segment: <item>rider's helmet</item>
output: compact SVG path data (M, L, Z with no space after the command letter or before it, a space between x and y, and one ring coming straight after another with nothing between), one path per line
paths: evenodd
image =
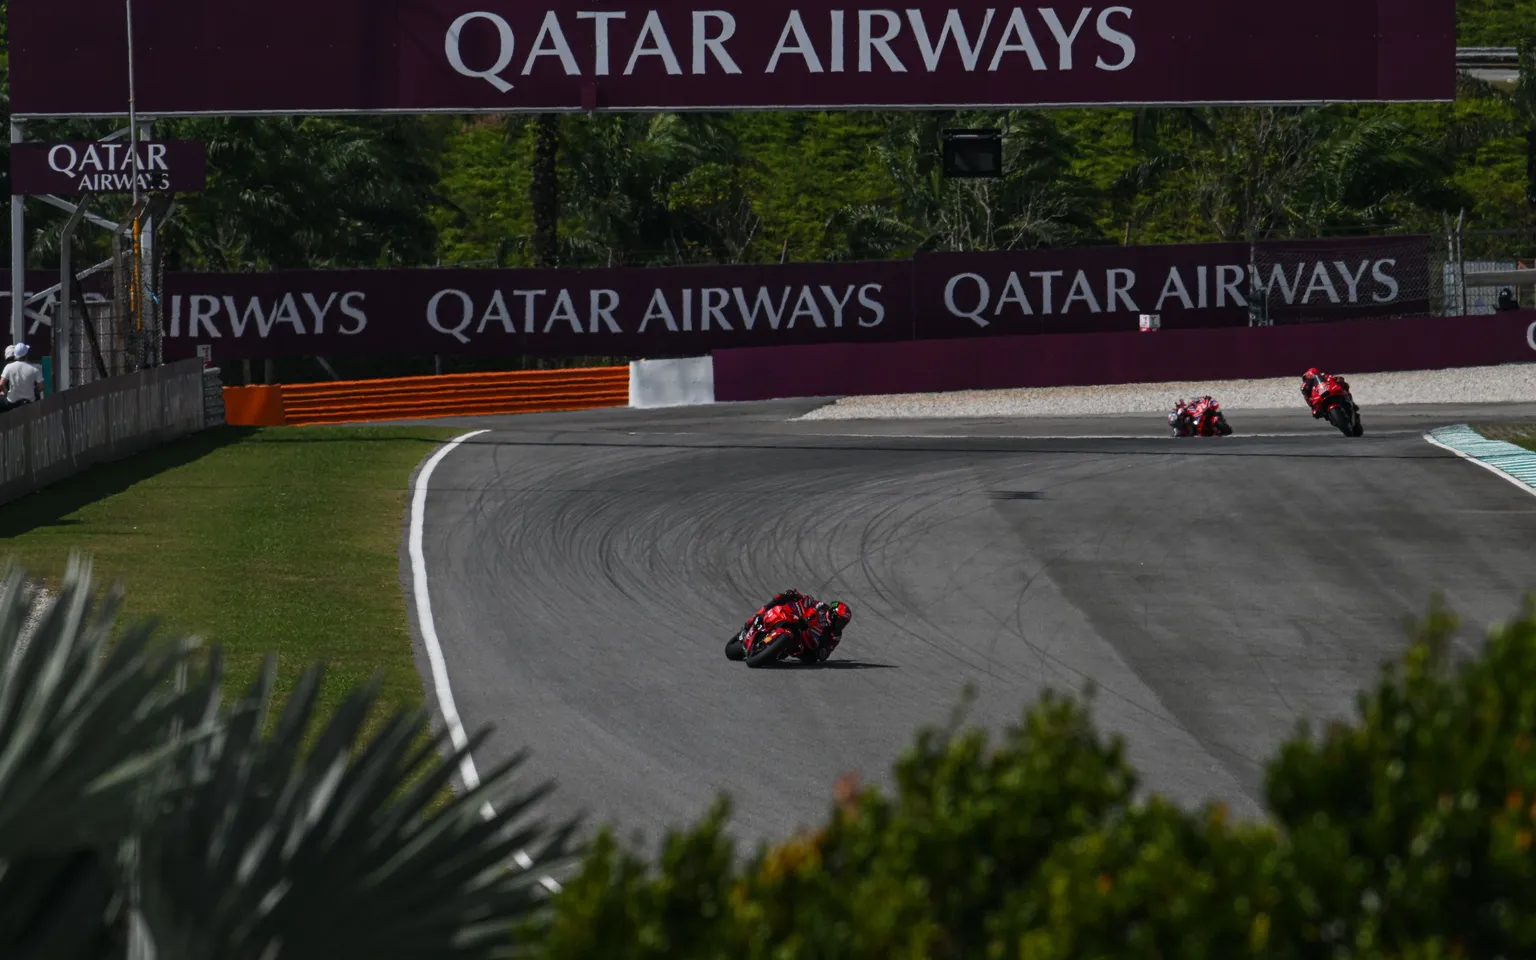
M825 604L825 614L833 630L840 633L843 628L851 621L851 610L846 604L840 601L832 601Z
M1310 382L1314 382L1320 378L1321 374L1317 367L1312 367L1307 370L1303 376L1303 379Z

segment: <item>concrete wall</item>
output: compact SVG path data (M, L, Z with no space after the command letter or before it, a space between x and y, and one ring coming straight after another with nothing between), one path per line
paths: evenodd
M5 503L77 474L89 468L204 429L206 417L202 360L194 359L94 382L0 414L0 503Z
M208 367L203 371L205 419L205 426L212 427L227 424L220 367Z

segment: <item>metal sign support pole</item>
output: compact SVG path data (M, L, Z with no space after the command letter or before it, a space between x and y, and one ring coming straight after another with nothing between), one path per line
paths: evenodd
M10 327L12 344L22 342L25 335L25 250L26 242L24 208L24 196L14 194L11 198L11 310ZM23 141L25 128L24 121L12 120L10 124L10 142L14 145Z
M76 322L89 324L94 321L88 314L77 319L73 315L73 286L75 282L72 245L76 229L85 215L92 197L87 193L72 213L61 234L61 266L58 305L55 315L54 336L55 392L62 392L77 385L72 382L73 348L73 327Z

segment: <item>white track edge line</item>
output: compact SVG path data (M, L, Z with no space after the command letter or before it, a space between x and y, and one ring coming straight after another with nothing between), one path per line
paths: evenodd
M1449 445L1435 438L1430 433L1424 433L1423 439L1435 446L1448 451L1465 460L1489 471L1516 486L1528 494L1536 495L1536 488L1492 464Z
M468 741L452 692L445 659L436 630L430 600L423 546L425 511L430 479L437 466L452 450L465 441L491 431L483 429L462 434L446 443L430 457L419 472L414 485L408 543L417 618L432 675L434 690L451 741L457 750L464 751ZM466 789L475 790L481 782L471 755L466 752L461 759L459 772ZM527 869L534 864L526 852L520 850L512 857L521 869ZM549 892L558 892L561 888L559 883L548 875L538 879ZM487 802L481 808L481 815L488 820L496 816L493 807Z

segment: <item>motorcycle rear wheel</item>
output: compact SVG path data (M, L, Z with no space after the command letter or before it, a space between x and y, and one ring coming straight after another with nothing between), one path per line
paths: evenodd
M757 668L784 658L794 649L796 642L795 634L788 630L783 630L766 642L759 646L745 657L745 662L749 668Z

